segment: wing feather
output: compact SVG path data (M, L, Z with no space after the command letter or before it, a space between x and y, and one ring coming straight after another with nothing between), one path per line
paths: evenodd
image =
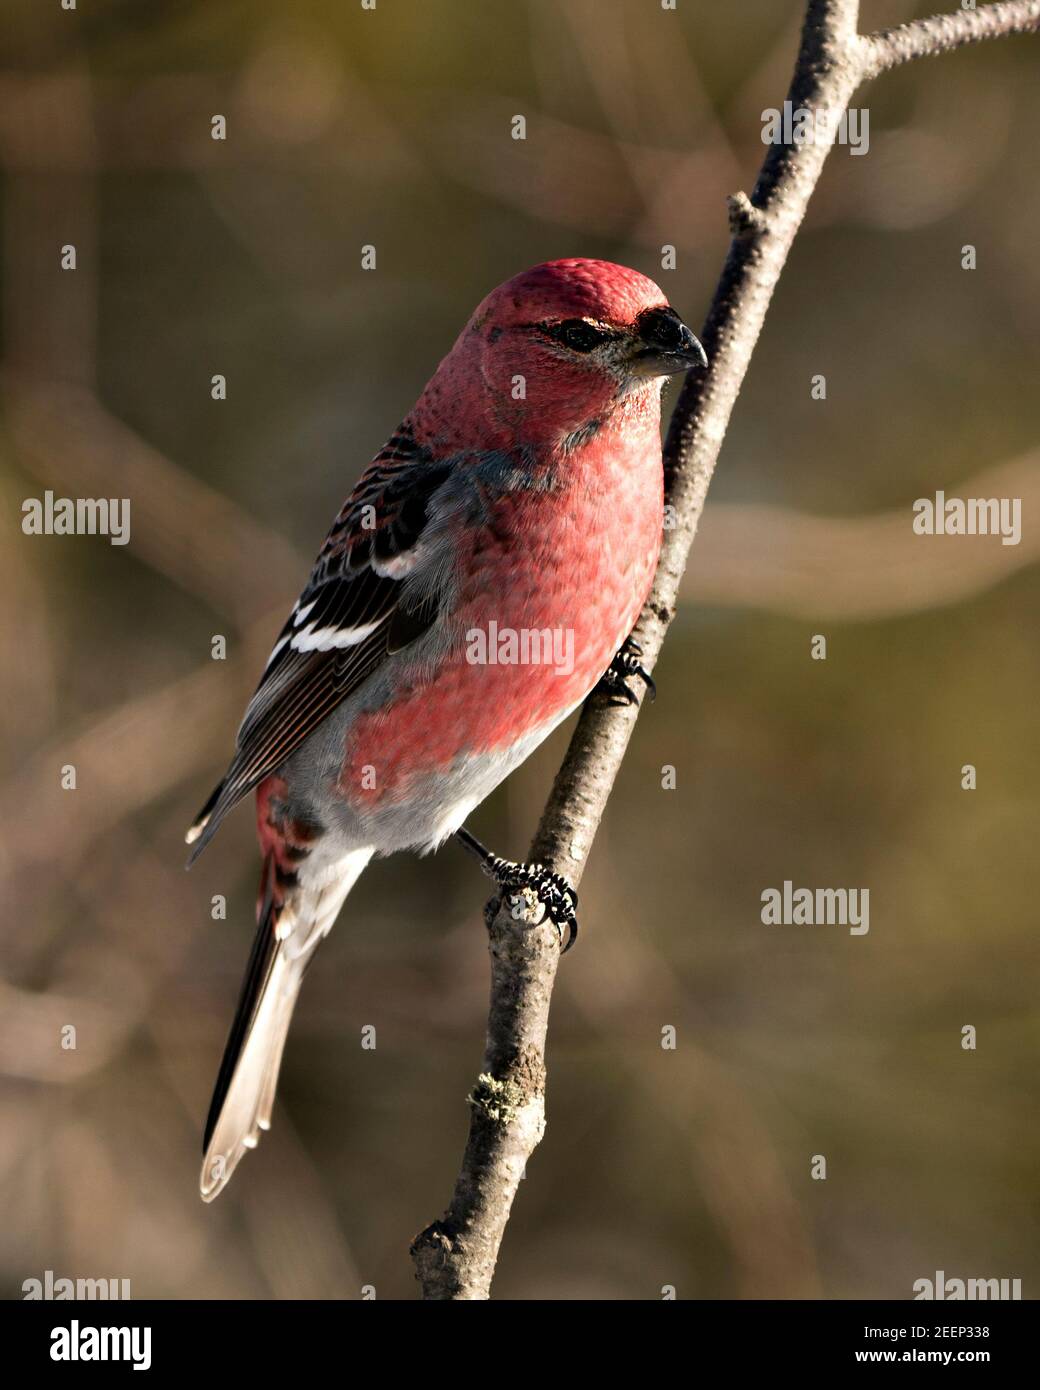
M236 752L226 775L187 833L193 863L230 809L258 783L284 763L315 729L392 653L414 641L437 620L439 593L408 579L421 576L426 548L423 543L433 500L453 469L451 461L438 460L415 440L406 423L366 471L342 509L320 551L309 581L282 629L238 732Z

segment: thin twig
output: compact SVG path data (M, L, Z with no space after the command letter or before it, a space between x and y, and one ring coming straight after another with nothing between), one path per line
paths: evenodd
M472 1093L469 1138L449 1210L414 1239L412 1253L424 1299L468 1300L488 1298L499 1247L525 1165L544 1132L545 1043L551 994L559 957L555 930L547 925L518 929L507 905L494 900L487 907L491 960L491 999L483 1071ZM702 336L711 365L706 373L688 376L673 414L665 446L666 526L654 587L635 630L647 669L652 669L674 612L681 580L728 423L777 282L829 152L828 143L770 145L752 196L737 194L730 199L733 238ZM841 112L864 77L913 57L1027 27L1039 0L999 5L952 19L953 29L912 26L907 51L893 33L890 63L885 35L862 40L857 34L858 0L809 0L789 95L793 106ZM636 720L639 706L614 706L595 696L586 704L547 803L530 854L577 885Z
M1024 32L1035 32L1040 26L1040 0L1004 0L1004 3L989 4L975 9L964 9L954 14L933 16L874 33L863 38L864 63L863 80L867 80L912 60L936 55L988 39Z

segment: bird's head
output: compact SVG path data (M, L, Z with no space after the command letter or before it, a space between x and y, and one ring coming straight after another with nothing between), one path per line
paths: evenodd
M484 386L485 404L499 428L521 441L540 442L564 439L593 421L600 421L635 395L656 407L663 378L707 363L702 347L653 281L635 270L605 261L571 258L538 265L499 286L478 306L448 361L470 375L475 367Z

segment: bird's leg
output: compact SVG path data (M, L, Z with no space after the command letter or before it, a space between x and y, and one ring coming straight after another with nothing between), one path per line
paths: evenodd
M491 852L463 826L454 835L466 849L477 858L484 872L493 879L503 895L529 888L533 890L557 931L563 953L570 949L576 938L578 930L576 911L578 900L578 894L563 877L539 864L518 863L507 861ZM523 915L524 907L521 901L511 908L511 913L516 921Z
M656 686L652 678L642 665L640 659L642 652L640 645L630 636L617 651L604 675L594 689L629 704L636 703L638 698L628 682L631 677L636 677L644 682L651 700L656 699Z

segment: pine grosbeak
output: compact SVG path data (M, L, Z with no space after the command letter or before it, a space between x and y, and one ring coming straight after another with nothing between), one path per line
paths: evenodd
M457 833L501 882L532 884L558 924L573 925L574 896L556 876L493 858L462 826L469 813L613 670L616 682L639 667L629 648L613 663L648 594L659 552L664 504L659 401L663 377L705 363L700 345L653 282L630 268L572 258L541 265L501 285L481 303L411 411L362 476L321 548L310 578L280 635L239 730L234 760L187 835L195 859L229 810L254 788L263 865L256 936L206 1126L200 1192L211 1201L269 1122L284 1042L304 971L370 857L407 849L427 852Z

